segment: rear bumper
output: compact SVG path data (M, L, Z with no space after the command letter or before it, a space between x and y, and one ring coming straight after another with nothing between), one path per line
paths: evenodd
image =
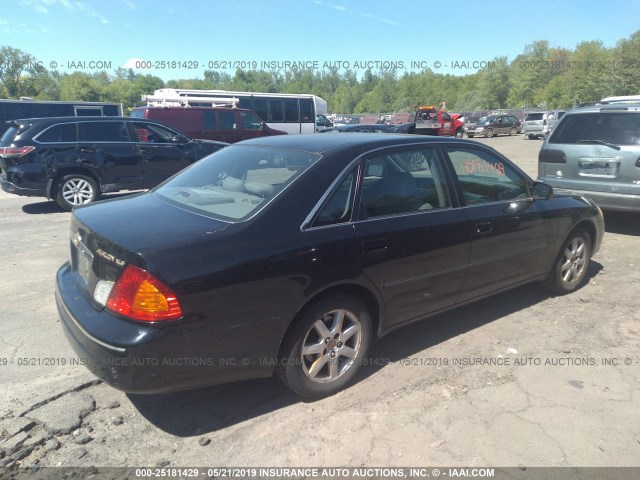
M106 383L125 392L150 394L184 390L247 379L271 376L273 372L278 346L270 348L271 354L264 353L268 343L267 336L261 329L273 331L273 325L265 325L261 322L218 330L213 333L188 333L184 325L176 324L161 326L120 319L104 311L96 311L77 287L68 262L59 269L56 279L56 302L60 319L68 341L84 366ZM249 342L250 338L258 338L262 342Z
M552 186L555 192L559 194L576 195L582 196L593 200L601 209L608 210L626 211L633 212L640 212L640 195L626 194L569 189Z
M11 182L7 180L4 176L0 176L0 188L5 192L22 196L38 196L43 197L47 196L46 185L41 188L26 188L18 186Z

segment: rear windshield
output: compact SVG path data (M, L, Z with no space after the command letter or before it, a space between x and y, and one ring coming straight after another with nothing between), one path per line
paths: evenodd
M155 189L154 193L170 202L192 211L229 221L237 221L247 219L266 205L314 163L321 157L316 154L292 150L243 146L230 146L200 161Z
M544 113L530 113L526 115L525 121L532 121L543 120Z
M617 145L640 145L640 114L631 112L593 112L593 113L566 115L558 125L548 143L559 144L589 143L592 139Z
M0 141L0 147L6 147L11 145L16 135L19 130L19 126L10 126L4 133L1 138Z

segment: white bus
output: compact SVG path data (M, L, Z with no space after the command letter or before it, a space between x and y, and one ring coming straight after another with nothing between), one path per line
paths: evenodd
M327 115L327 102L318 96L307 94L268 93L250 92L239 92L220 90L206 90L168 89L156 89L153 95L142 96L149 106L216 106L232 104L237 107L250 109L257 113L269 127L292 134L297 133L314 133L316 129L316 121L317 115Z

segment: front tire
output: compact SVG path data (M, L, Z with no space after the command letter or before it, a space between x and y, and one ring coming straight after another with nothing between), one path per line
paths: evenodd
M62 208L69 211L76 206L86 204L96 200L99 195L98 185L94 179L88 176L80 174L71 174L61 177L57 185L55 199L56 203Z
M464 133L463 129L460 128L456 131L455 136L457 138L463 138L464 134Z
M334 294L320 299L311 304L303 311L286 336L281 349L276 375L292 390L302 396L311 399L316 399L332 395L347 386L359 369L371 343L372 333L372 323L370 315L364 304L357 298L343 294Z
M572 292L582 285L585 279L591 257L592 249L592 241L590 235L582 229L578 229L570 234L561 249L550 273L545 282L545 286L553 292L560 295Z
M485 137L488 138L492 137L494 134L494 133L493 129L489 128L490 129L487 129L485 133Z

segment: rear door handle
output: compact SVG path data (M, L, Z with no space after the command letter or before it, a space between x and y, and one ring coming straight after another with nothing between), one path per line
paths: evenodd
M480 223L479 223L474 226L475 232L477 234L481 235L485 235L490 233L494 231L495 226L493 222L482 222Z
M377 239L375 240L368 240L363 242L362 247L364 253L383 253L387 250L388 246L386 239Z

